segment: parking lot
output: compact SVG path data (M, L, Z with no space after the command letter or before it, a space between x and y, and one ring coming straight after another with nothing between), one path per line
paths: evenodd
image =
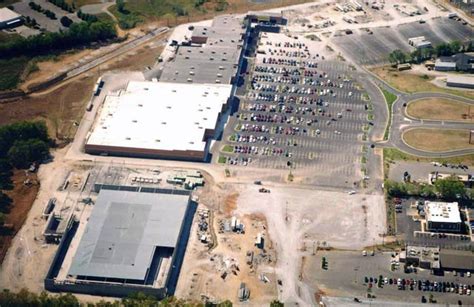
M14 11L26 17L27 16L33 19L35 19L38 25L38 28L44 29L49 32L56 32L67 29L61 24L60 20L63 16L67 16L69 18L74 22L80 22L80 20L75 13L70 13L61 9L53 4L48 2L45 0L35 0L35 3L41 6L43 9L52 11L56 16L55 20L49 19L45 14L36 11L31 8L28 0L24 0L13 4Z
M445 166L431 163L423 162L396 161L390 165L389 175L389 179L391 180L400 182L403 181L403 175L407 170L410 175L412 181L428 183L429 181L429 174L433 172L437 172L446 174L467 175L474 175L474 170L468 167L464 168L459 167L459 165L450 164Z
M369 106L364 91L352 76L353 72L347 63L334 58L330 59L325 57L324 48L316 42L303 39L295 39L282 34L262 33L254 63L250 67L250 73L246 92L240 103L239 111L228 123L220 153L220 161L232 165L250 165L261 168L284 169L309 169L323 172L327 171L348 178L355 176L360 169L358 165L362 154L362 140L365 129L369 129L368 112Z
M342 295L350 297L356 297L367 302L367 292L376 297L371 301L375 304L379 301L395 299L400 301L400 296L403 296L403 301L421 303L423 295L427 303L431 294L438 304L457 304L459 299L465 306L472 306L474 302L474 296L468 295L474 287L474 277L462 276L448 272L443 276L434 276L427 270L420 269L412 273L404 273L402 268L394 271L390 271L390 264L394 257L394 253L375 253L375 256L362 256L361 252L327 251L320 251L307 262L311 278L328 295ZM324 270L321 266L322 257L327 257L328 269ZM380 275L383 282L379 285ZM462 294L458 293L461 287Z
M369 30L360 29L349 35L343 34L335 37L331 40L341 48L349 56L353 56L352 60L363 65L374 65L384 63L388 63L388 55L392 50L399 49L405 52L409 52L413 50L408 44L408 38L412 37L423 36L435 46L444 42L450 42L455 40L466 41L472 38L474 34L472 26L464 25L462 21L446 18L437 18L423 23L415 22L403 24L392 27L383 27L373 28Z

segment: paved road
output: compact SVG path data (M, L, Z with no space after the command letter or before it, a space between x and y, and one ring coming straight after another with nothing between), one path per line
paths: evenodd
M473 149L456 150L444 152L430 152L413 148L404 142L402 136L405 131L414 128L428 128L451 129L474 129L473 123L467 123L452 121L422 120L411 118L406 115L406 106L411 102L415 100L429 98L448 98L457 100L465 103L474 105L474 100L446 93L423 92L410 94L397 90L384 81L377 77L379 86L398 96L398 98L392 107L392 119L388 141L381 141L376 144L381 147L395 147L407 153L418 156L438 158L449 157L474 153Z
M399 97L393 106L393 112L392 123L390 129L390 135L388 143L397 148L405 152L419 156L432 157L447 157L474 153L474 149L457 150L438 153L416 149L406 144L403 140L402 135L406 130L414 128L428 128L451 129L471 129L474 127L471 123L466 123L447 121L425 120L415 120L411 119L406 116L406 105L411 101L424 98L454 98L463 102L474 105L474 100L455 96L450 94L436 93L401 94L398 91Z

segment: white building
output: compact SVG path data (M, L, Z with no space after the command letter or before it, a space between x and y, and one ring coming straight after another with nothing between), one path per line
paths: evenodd
M467 75L448 75L447 78L447 86L452 87L466 88L470 88L473 89L474 87L474 77Z
M454 232L460 232L461 228L461 217L457 201L450 203L444 202L436 202L426 201L424 207L425 215L427 226L427 231Z
M214 132L222 111L227 107L228 100L231 95L232 84L194 84L140 81L133 81L128 83L126 90L121 91L117 94L107 96L101 109L92 131L86 142L85 151L94 154L105 154L127 156L204 161L208 156L209 139L214 137Z
M23 20L22 16L11 10L7 8L0 8L0 29L12 28L20 25L24 21Z

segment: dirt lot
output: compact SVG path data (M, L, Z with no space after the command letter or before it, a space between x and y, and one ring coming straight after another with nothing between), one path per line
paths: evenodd
M405 132L402 137L407 144L418 149L429 151L440 152L461 149L470 149L474 148L474 144L469 144L469 130L450 130L418 128L416 129L411 129ZM436 143L432 141L436 139Z
M14 247L9 249L0 268L0 285L6 287L7 283L10 290L16 291L26 287L31 291L38 292L44 290L43 278L48 270L57 247L56 245L48 245L44 243L42 235L46 222L42 217L42 213L44 206L61 184L69 170L67 166L62 162L62 158L65 152L65 148L54 152L54 162L42 165L37 173L38 179L41 183L41 187L38 192L39 186L33 186L29 188L24 187L22 183L23 179L20 174L14 181L21 181L16 186L14 191L18 196L20 210L15 215L15 219L18 219L18 232L11 242Z
M274 244L278 259L275 270L278 278L282 280L283 285L280 289L279 299L291 303L297 303L304 306L315 305L314 295L318 289L303 281L304 272L303 267L309 256L318 248L328 248L359 249L369 245L377 244L382 241L382 234L386 232L384 199L382 195L367 195L363 194L349 195L345 192L326 190L316 190L300 189L296 187L286 187L268 186L270 193L262 194L258 192L258 186L252 185L240 185L238 189L239 194L237 214L261 214L266 218L270 238Z
M470 91L455 90L437 87L433 83L429 82L434 79L431 77L423 78L423 76L409 71L404 71L400 72L395 69L388 66L383 66L371 69L371 71L387 82L391 85L400 90L411 93L416 92L438 92L449 93L462 96L469 98L474 98L474 92Z
M472 108L467 104L457 101L448 99L436 98L431 98L427 99L422 99L410 103L407 108L407 114L413 117L422 119L445 120L463 121L474 122L474 108Z
M39 190L39 185L36 174L32 173L28 173L22 170L15 170L12 179L14 189L10 191L4 191L13 201L7 216L5 223L13 225L13 230L0 233L0 263L2 263L12 239L20 229L26 219L26 217ZM28 179L31 181L30 185L24 185L23 182Z
M207 299L211 301L220 301L228 299L234 302L238 302L238 289L243 281L250 290L250 303L254 305L262 304L277 298L277 287L274 266L276 258L274 249L266 231L267 227L265 218L261 215L255 214L235 214L239 195L234 190L233 186L214 186L211 178L206 177L206 186L198 192L200 205L194 220L184 261L175 295L179 297L194 300ZM209 244L202 243L198 235L198 224L200 217L200 211L210 209L209 224L214 226ZM245 233L222 231L223 223L231 221L232 216L236 216L245 227ZM262 233L264 237L264 249L258 249L254 243L258 233ZM254 252L254 258L250 266L245 259L248 250ZM267 282L260 280L262 273L268 278Z

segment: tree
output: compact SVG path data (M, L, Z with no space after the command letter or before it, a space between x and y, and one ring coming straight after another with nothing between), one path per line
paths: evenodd
M12 199L7 195L0 191L0 211L7 211L4 209L6 209L11 205L12 201Z
M71 19L66 16L63 16L60 20L60 21L63 26L68 28L73 22Z
M453 47L451 44L447 43L443 43L436 46L435 50L438 57L443 56L449 56L455 53L452 48Z
M406 63L407 61L407 55L400 50L398 49L396 49L389 54L389 59L390 63L395 64L399 64Z
M270 307L284 307L284 304L278 300L274 300L270 303Z
M455 54L461 51L462 50L462 46L461 42L457 41L452 41L450 44L451 53L454 54Z
M125 13L125 5L124 0L116 0L116 4L117 10L121 13Z
M17 168L27 168L30 164L34 162L38 162L46 158L49 154L49 148L47 144L43 141L38 139L31 139L27 140L22 140L15 142L13 146L9 150L7 155L12 165Z
M445 179L440 179L436 180L435 184L434 184L437 191L441 196L444 199L450 200L465 196L465 192L464 184L460 181L459 181L457 177L453 176L451 176Z
M0 212L0 227L4 225L5 224L6 216L4 213Z

